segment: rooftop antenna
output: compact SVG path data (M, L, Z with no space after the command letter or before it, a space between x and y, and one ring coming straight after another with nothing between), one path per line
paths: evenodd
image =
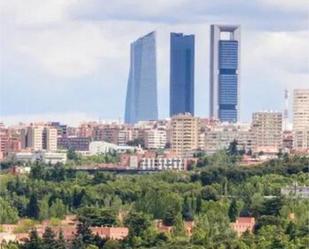
M285 110L284 108L284 128L285 132L287 130L288 122L289 115L288 111L289 97L289 93L287 89L285 89L284 92Z

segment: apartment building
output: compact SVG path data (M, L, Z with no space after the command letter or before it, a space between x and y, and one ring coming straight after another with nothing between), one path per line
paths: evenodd
M238 149L246 151L252 150L254 145L254 137L250 125L245 124L222 123L207 129L205 132L204 144L205 142L204 150L208 153L213 153L219 150L226 149L229 147L230 143L236 140L238 144Z
M293 108L293 148L296 150L308 150L309 148L309 89L295 89L294 91Z
M190 151L198 149L199 125L199 119L189 114L181 114L174 116L171 120L171 149L179 156L186 156Z
M21 130L21 147L24 149L29 148L34 151L46 150L49 151L56 151L57 149L57 129L52 127L36 126L33 126L33 125Z
M146 130L144 134L145 147L148 149L160 149L165 147L167 142L167 137L166 130L162 129L149 129L151 130Z
M254 152L268 152L275 153L279 151L282 147L282 125L283 121L281 112L271 112L265 111L263 112L259 112L253 113L252 123L252 127L251 127L255 141Z

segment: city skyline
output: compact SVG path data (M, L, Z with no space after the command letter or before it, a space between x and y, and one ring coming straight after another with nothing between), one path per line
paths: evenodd
M245 4L234 4L232 12L225 7L225 1L206 3L199 1L194 5L185 2L179 5L175 2L157 4L155 10L149 5L136 0L134 4L120 2L129 14L115 9L119 2L109 6L110 12L98 2L80 4L74 1L57 5L48 0L44 6L35 1L20 11L17 4L1 4L1 24L7 27L1 29L1 35L7 39L1 41L1 75L0 112L1 120L7 123L30 120L56 120L73 122L94 119L117 119L123 116L123 111L129 63L129 43L137 37L152 30L158 30L158 87L160 118L168 118L169 104L169 70L167 66L169 59L169 32L178 32L196 34L196 84L195 115L207 117L209 108L209 25L213 23L226 24L240 24L242 28L242 66L240 116L240 121L249 121L252 112L267 109L284 110L283 92L285 88L305 88L308 83L307 59L304 55L307 51L308 27L305 1L284 1L268 3L261 1ZM253 13L249 10L253 8L256 10L255 22L251 20ZM271 20L264 17L270 16Z

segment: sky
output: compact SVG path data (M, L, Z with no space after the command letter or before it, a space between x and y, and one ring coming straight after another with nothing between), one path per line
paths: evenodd
M264 110L275 110L282 111L284 104L283 94L286 87L291 93L294 88L309 88L309 6L307 0L160 0L153 1L137 0L0 0L0 121L9 124L36 121L60 121L74 125L82 121L110 119L123 119L126 91L129 69L130 43L154 29L157 33L158 98L160 119L168 117L169 103L169 32L183 32L187 34L195 34L195 112L197 116L207 117L209 113L209 28L211 24L241 24L241 72L240 119L244 122L250 121L252 112Z

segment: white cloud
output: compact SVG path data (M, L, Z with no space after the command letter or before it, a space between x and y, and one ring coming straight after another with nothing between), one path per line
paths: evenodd
M9 18L11 23L13 23L19 26L39 25L51 23L60 22L67 18L67 13L68 7L77 2L79 1L77 0L27 0L26 2L23 0L1 0L0 2L1 16L4 17Z
M306 0L257 0L267 7L268 6L269 6L291 11L291 10L296 11L300 11L309 10L308 3L308 1Z
M27 56L27 58L35 63L44 70L49 73L57 76L72 77L79 77L84 75L88 75L95 72L101 60L110 56L114 56L116 52L111 43L105 39L104 32L98 27L90 24L77 22L65 22L64 24L58 27L50 29L42 30L19 31L17 35L19 38L17 44L14 44L14 48L22 54Z

